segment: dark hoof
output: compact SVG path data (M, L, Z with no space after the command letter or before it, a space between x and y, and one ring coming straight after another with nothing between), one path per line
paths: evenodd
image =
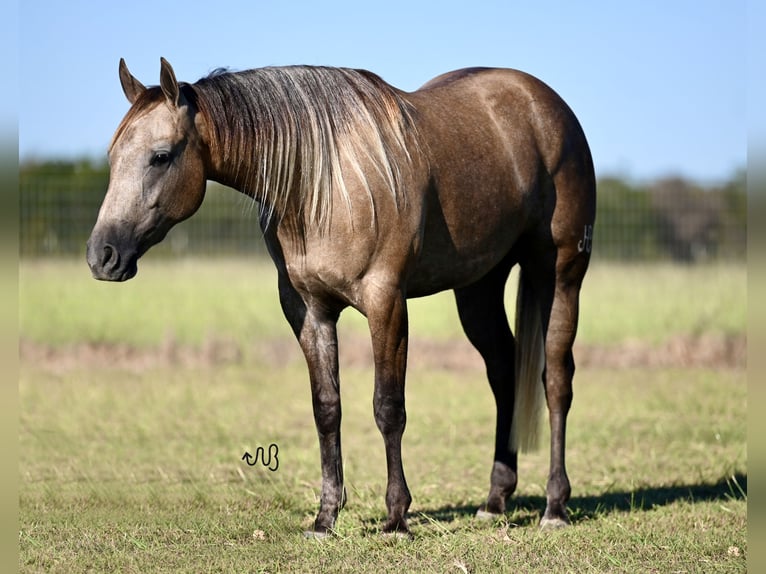
M384 539L396 541L401 540L413 540L414 537L410 531L405 531L398 530L389 532L384 531L380 534Z
M387 521L382 530L382 535L387 538L394 539L411 539L412 537L405 517L397 520L391 520Z
M491 512L483 508L479 508L475 514L475 518L481 521L494 521L499 519L503 517L503 514Z
M558 530L570 526L570 523L568 519L563 519L558 517L554 518L549 518L543 517L540 522L540 530Z
M332 537L332 531L317 531L311 530L309 531L304 531L303 535L305 539L323 540Z

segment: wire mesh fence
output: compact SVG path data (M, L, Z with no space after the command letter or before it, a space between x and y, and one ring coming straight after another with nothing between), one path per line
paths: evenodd
M20 256L25 257L60 256L84 254L86 241L94 224L108 184L108 175L104 173L83 173L75 175L48 174L20 177ZM173 228L163 242L151 249L153 253L166 256L236 254L244 253L267 254L258 222L258 206L253 200L231 189L210 182L203 205L194 216Z
M680 178L665 179L646 186L635 186L615 177L599 180L597 216L593 242L594 258L627 261L674 261L688 263L722 260L744 260L746 253L746 230L747 206L745 174L739 173L723 186L701 187ZM107 168L57 164L22 168L20 175L20 253L22 257L75 256L84 254L86 240L95 221L108 184ZM258 221L258 205L249 198L230 189L211 182L202 206L195 216L172 229L164 242L153 248L153 254L166 256L260 254L266 253Z

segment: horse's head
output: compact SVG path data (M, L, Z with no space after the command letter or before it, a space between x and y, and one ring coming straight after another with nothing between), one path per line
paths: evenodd
M118 128L109 151L110 169L109 186L87 245L87 260L94 277L101 280L122 281L132 278L137 273L137 260L152 246L162 240L173 225L191 216L199 207L204 197L206 180L204 159L205 149L201 135L204 125L197 111L177 82L172 67L162 58L161 65L160 86L147 88L134 78L121 59L119 73L123 90L132 107Z

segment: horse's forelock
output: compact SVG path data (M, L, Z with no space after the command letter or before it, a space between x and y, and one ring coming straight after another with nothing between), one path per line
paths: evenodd
M131 124L136 120L165 100L164 94L159 86L151 86L142 92L119 124L111 141L109 148L110 152L118 140L128 127Z

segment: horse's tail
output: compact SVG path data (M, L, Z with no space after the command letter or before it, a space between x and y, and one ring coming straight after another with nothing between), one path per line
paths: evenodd
M526 452L537 448L539 435L541 413L544 403L544 391L542 375L545 362L540 303L533 288L522 270L519 276L515 324L516 343L515 360L515 394L510 443L510 451L515 452Z

